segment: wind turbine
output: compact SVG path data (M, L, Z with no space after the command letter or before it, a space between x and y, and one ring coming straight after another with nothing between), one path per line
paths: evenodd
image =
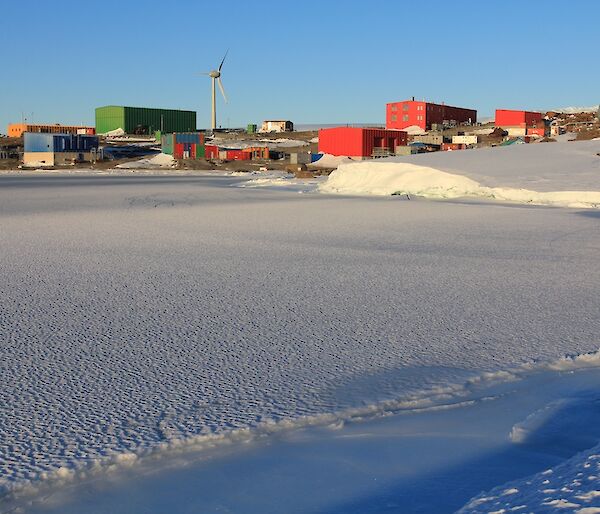
M212 96L211 127L213 131L217 128L216 120L216 86L217 82L224 100L227 104L227 97L223 86L221 80L221 72L226 56L227 58L228 49L220 64L217 70L213 70L207 73L202 74L211 77L212 81Z

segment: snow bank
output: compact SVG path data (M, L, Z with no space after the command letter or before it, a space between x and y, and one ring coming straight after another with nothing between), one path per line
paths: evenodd
M216 145L223 148L242 149L260 146L264 147L265 146L273 150L283 148L288 148L305 146L309 145L309 142L302 140L297 140L284 138L272 139L264 138L259 140L253 139L228 139L215 137L207 141L208 144Z
M135 161L119 164L114 168L125 169L152 169L171 168L176 165L176 161L171 155L160 153L150 158L145 158Z
M125 131L121 128L117 128L117 129L104 133L104 136L111 138L112 137L118 137L123 136L125 135Z
M578 514L600 514L600 445L581 453L552 469L547 470L528 478L502 485L476 497L460 510L459 514L526 512L544 513L571 512Z
M406 132L410 135L420 135L425 134L426 131L422 128L416 125L412 125L403 129L402 130Z
M266 143L269 148L285 148L303 146L308 146L309 142L301 140L297 140L285 138L280 138L276 139L260 139L261 143Z
M26 163L23 163L20 167L29 169L32 168L42 168L40 169L47 168L53 168L53 165L40 161L30 161Z
M323 168L336 168L342 164L354 162L350 157L344 156L336 156L329 154L324 154L316 161L311 163L310 166L318 167Z
M593 106L573 106L565 107L557 109L550 109L549 111L568 114L585 113L589 113L596 112L600 109L600 105Z
M517 147L453 152L441 152L422 156L400 157L340 165L319 188L320 192L356 195L390 195L395 193L422 196L428 198L484 198L508 202L581 208L598 208L600 204L600 159L596 153L600 151L600 143L592 141L583 143L532 145L521 145ZM539 186L539 189L530 189L522 186Z
M406 193L428 197L451 198L473 195L480 189L479 184L468 178L439 171L435 169L411 164L377 163L369 161L365 162L340 165L320 188L322 192L331 193L369 195L390 195L394 193Z

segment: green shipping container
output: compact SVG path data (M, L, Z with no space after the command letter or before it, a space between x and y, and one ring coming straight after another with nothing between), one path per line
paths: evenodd
M247 132L248 134L252 134L256 133L257 129L257 125L255 124L248 124L247 127Z
M196 112L192 111L118 106L104 106L95 109L96 125L96 133L103 134L121 128L128 134L152 134L156 131L161 131L166 133L177 132L192 132L196 130Z
M196 144L196 159L204 159L205 157L205 148L204 144Z
M172 134L163 134L161 138L161 149L162 153L170 155L173 155L173 147L174 135Z

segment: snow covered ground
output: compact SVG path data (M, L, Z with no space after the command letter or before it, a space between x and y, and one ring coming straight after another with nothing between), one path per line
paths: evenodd
M415 195L431 198L471 198L490 199L509 202L559 206L597 208L600 203L600 141L535 144L451 152L441 152L383 159L341 165L320 188L321 192L364 195L389 195L395 193Z
M259 512L263 514L321 512L332 514L374 512L451 512L461 507L469 496L518 475L540 474L545 492L539 495L548 504L565 506L566 502L552 501L549 492L565 496L556 483L574 484L558 471L565 456L586 448L600 437L600 412L594 405L600 386L600 373L596 370L574 373L538 371L520 380L481 387L471 382L470 392L461 398L455 398L443 407L418 409L388 405L385 411L373 412L367 417L338 419L317 427L279 427L252 439L249 434L226 445L190 444L71 482L64 487L48 487L29 498L31 514L121 513L204 512ZM582 463L586 475L574 492L579 508L592 508L596 499L594 488L598 483L594 453L587 451L573 460ZM501 500L505 506L514 498L513 508L525 484L514 482L499 488L499 493L474 499L467 508L480 507L476 512L488 512L498 508L486 506L483 500ZM507 436L517 431L521 434L517 444ZM550 492L547 478L555 478L554 490ZM529 511L540 512L541 504Z
M64 485L83 476L103 477L118 469L133 470L146 459L188 448L239 447L235 441L255 441L286 429L291 434L307 426L337 425L390 410L428 408L472 400L473 389L490 380L511 382L539 368L552 372L552 363L564 356L598 351L600 322L597 311L599 228L596 211L484 203L405 201L398 197L350 197L235 187L240 177L48 177L0 177L0 239L3 265L0 269L0 363L3 401L0 405L0 488L12 493L0 506L21 500L26 513L28 495L61 498ZM573 447L535 470L524 466L514 474L494 474L479 490L460 489L452 494L456 509L484 489L551 467L585 447ZM505 445L511 433L525 433L528 416L547 405L534 402L502 431ZM598 482L583 483L578 495L591 495ZM420 426L421 436L437 429L435 423ZM589 456L580 456L572 465L585 466ZM588 398L586 410L593 411L598 399ZM255 477L270 475L260 467L252 469ZM231 456L233 470L240 462L236 451ZM253 490L236 491L249 501ZM379 477L393 486L394 474ZM536 386L543 400L546 387L539 382ZM592 358L576 360L577 365L594 363ZM226 473L221 476L222 492L227 490ZM432 495L422 490L421 506Z
M207 141L207 144L217 145L224 148L237 148L241 149L259 146L265 146L272 150L283 149L295 147L308 146L310 141L297 140L295 139L284 138L268 139L270 138L256 139L227 139L215 137Z
M167 168L171 168L175 167L176 163L175 159L170 155L159 153L149 158L143 158L138 160L120 164L119 164L114 168L123 169L138 169L149 170Z

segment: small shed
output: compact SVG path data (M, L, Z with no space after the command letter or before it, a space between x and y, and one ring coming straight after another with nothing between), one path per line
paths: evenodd
M267 132L290 132L294 130L294 127L292 122L288 120L265 120L262 124L260 132L266 133Z

